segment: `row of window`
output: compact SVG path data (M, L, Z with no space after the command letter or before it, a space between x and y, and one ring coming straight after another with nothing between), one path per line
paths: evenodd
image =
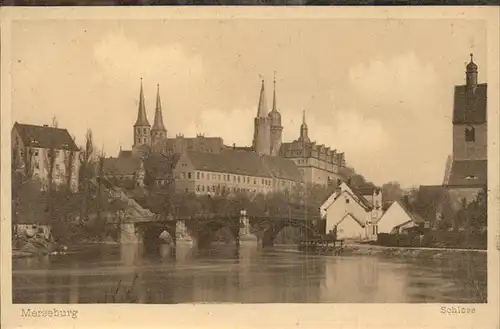
M229 193L234 192L254 192L258 191L256 189L242 188L234 188L223 186L218 185L216 186L214 185L210 186L200 185L196 185L196 192L211 192L217 194Z
M258 184L268 186L272 186L272 179L260 178L245 176L237 175L223 174L203 172L197 171L196 174L196 180L209 180L229 182L234 181L232 182L239 183L252 184L256 185ZM192 172L180 172L180 179L192 179L193 177Z

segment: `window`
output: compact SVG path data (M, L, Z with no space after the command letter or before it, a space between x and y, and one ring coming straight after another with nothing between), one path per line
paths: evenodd
M201 191L204 192L205 191L205 187L203 184L201 187Z
M201 179L204 179L204 173L202 171L201 175Z
M59 164L55 164L56 171L57 170L61 169L60 168L60 165Z
M233 181L236 182L236 176L233 176Z
M200 179L200 172L197 172L196 174L196 178L199 179Z
M257 181L255 177L254 180L254 184L257 184Z
M191 179L192 177L192 173L190 172L188 172L188 179Z
M214 184L212 187L212 192L215 192L216 191L216 187Z
M39 163L35 161L35 168L38 169L39 169Z
M237 181L239 184L240 182L240 176L238 176Z
M200 190L200 186L198 185L196 185L196 191L199 192Z
M185 192L188 193L189 192L188 188L185 188Z
M147 132L147 128L144 128L143 131L144 134L148 133Z
M39 155L39 151L36 149L35 148L34 155L37 156Z
M184 177L186 177L184 172L181 173L181 178L184 179L186 178Z
M475 128L471 126L465 128L465 141L468 142L474 142L475 140Z

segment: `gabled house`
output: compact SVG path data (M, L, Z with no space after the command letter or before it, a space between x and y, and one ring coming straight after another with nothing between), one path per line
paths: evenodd
M323 204L320 209L321 217L326 219L326 234L335 232L337 239L355 240L359 241L376 240L376 224L372 220L372 212L373 208L368 200L354 190L346 183L341 183L336 190Z
M377 223L377 227L378 233L397 234L402 234L413 228L418 228L426 225L429 226L429 222L427 222L419 215L415 212L409 210L405 203L401 201L394 201L382 216Z

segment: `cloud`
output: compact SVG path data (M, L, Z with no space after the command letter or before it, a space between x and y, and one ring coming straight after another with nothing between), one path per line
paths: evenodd
M393 104L406 104L408 108L416 110L419 104L432 102L434 92L439 80L436 72L433 66L422 63L414 53L405 53L383 60L372 60L366 63L361 63L353 67L349 71L349 80L352 86L357 90L360 97L382 105Z
M124 80L131 80L137 83L137 78L142 77L145 79L162 80L163 83L174 79L176 84L194 80L200 78L203 74L203 63L201 58L187 53L181 45L174 44L162 45L157 44L153 46L141 46L134 40L127 38L122 34L108 34L94 47L94 57L97 63L106 73Z
M451 111L443 101L442 83L437 73L433 67L424 63L414 53L406 53L382 60L374 60L354 66L349 72L349 81L357 97L356 104L369 118L379 118L386 136L386 146L359 158L355 165L362 172L372 173L383 181L396 180L405 185L420 184L439 184L443 177L445 156L451 152L451 122L447 113ZM418 168L411 173L405 168ZM363 131L366 140L372 138Z
M231 145L234 143L240 146L251 146L253 135L253 119L255 115L255 110L251 109L243 109L227 111L213 109L203 111L200 116L192 120L185 128L178 131L172 131L174 134L183 133L186 137L191 136L195 136L199 133L203 134L207 137L222 137L226 145Z

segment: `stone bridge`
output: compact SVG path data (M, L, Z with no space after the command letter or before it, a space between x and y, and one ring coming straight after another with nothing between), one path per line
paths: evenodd
M284 216L272 215L250 216L243 211L238 215L202 215L187 217L159 216L138 217L125 219L120 222L120 242L125 243L143 243L150 246L154 246L164 243L175 245L178 241L189 241L202 249L215 240L217 233L221 230L228 232L237 246L239 245L241 240L256 240L260 247L268 247L273 245L275 239L281 231L287 227L299 228L302 236L314 236L322 232L322 221L318 216L306 220L304 216Z

